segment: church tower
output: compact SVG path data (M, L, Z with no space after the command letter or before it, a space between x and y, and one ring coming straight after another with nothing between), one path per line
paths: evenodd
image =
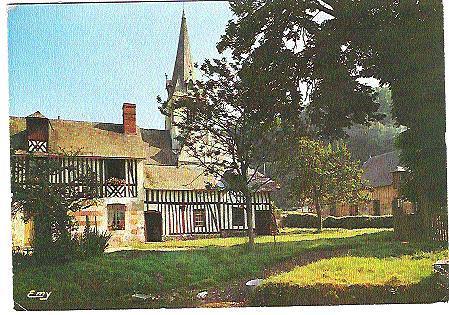
M183 11L179 36L176 58L172 78L166 81L166 88L168 95L168 101L169 107L179 97L184 95L188 92L189 86L194 82L193 65L190 48L185 12ZM173 124L179 118L173 110L170 111L170 116L166 116L165 121L165 129L170 131L172 142L172 150L179 154L180 147L178 142L175 138L179 135L179 132Z

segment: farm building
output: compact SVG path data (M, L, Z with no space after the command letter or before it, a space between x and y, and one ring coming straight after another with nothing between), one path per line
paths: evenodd
M356 205L340 204L332 206L325 207L325 215L339 216L356 215L392 215L392 202L399 197L399 189L401 173L405 171L400 165L398 151L393 151L372 157L362 164L363 173L362 178L367 183L369 190L369 196L371 201L366 204L360 205ZM406 213L413 213L413 204L409 202L403 202L403 208Z
M174 115L166 118L165 130L143 129L136 124L136 104L124 103L122 107L123 124L50 119L38 112L26 117L10 117L11 165L12 181L19 182L26 178L26 164L31 155L56 160L61 166L70 165L80 170L91 169L96 175L99 200L96 205L74 214L81 232L86 223L86 217L100 229L110 231L112 235L110 242L111 247L130 242L158 241L173 236L204 234L226 234L247 229L246 209L240 197L218 188L220 179L205 174L203 169L184 156L176 140L179 131L173 125ZM186 93L193 78L193 63L190 50L186 18L183 14L175 64L172 78L166 81L168 100L172 101ZM269 234L271 217L270 192L274 187L272 181L253 195L252 208L256 234ZM13 220L13 246L25 247L31 245L33 232L32 221L25 225L18 214ZM67 181L66 174L62 172L50 179L57 182ZM61 156L60 152L77 152L76 157ZM268 180L260 174L256 174L254 181Z

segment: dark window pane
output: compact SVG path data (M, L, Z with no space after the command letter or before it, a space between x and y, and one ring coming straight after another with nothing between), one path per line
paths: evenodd
M104 164L105 166L105 176L106 180L111 179L109 178L125 179L125 160L117 159L111 160L113 159L109 160L105 160Z
M233 226L243 226L244 224L244 212L243 208L234 207L232 210L232 222Z
M194 210L194 223L195 227L203 227L206 225L206 221L205 210L201 210L203 209L199 210Z

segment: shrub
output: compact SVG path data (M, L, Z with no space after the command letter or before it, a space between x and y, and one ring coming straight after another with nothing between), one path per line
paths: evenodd
M105 231L99 233L97 227L91 228L90 226L88 217L86 217L86 225L83 233L79 239L79 244L80 256L85 257L98 256L103 254L108 245L108 243L111 237L111 234Z
M366 216L352 216L336 217L330 216L323 220L323 227L332 228L357 229L364 228L393 228L393 216L389 215L381 216Z
M338 217L328 216L323 221L323 227L328 228L358 229L363 228L393 228L393 216L389 215L381 216L366 216L350 216ZM316 228L318 225L318 219L316 214L305 214L299 213L297 214L289 214L282 219L282 226L286 227L307 228Z
M314 214L301 214L297 213L299 214L289 214L282 219L282 226L285 227L308 228L313 228L318 227L318 219L316 215Z

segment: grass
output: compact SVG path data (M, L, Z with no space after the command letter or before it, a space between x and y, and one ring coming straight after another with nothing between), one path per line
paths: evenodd
M272 244L273 237L257 237L255 252L248 252L243 244L246 238L208 239L177 241L140 245L140 249L171 248L185 248L189 250L163 252L138 250L115 252L102 256L55 266L19 266L14 268L14 300L27 309L94 309L180 307L197 306L198 301L194 296L200 291L226 285L236 281L244 281L257 277L262 277L265 270L275 265L309 253L342 249L349 250L351 254L363 257L378 257L412 255L423 252L431 252L439 247L434 244L402 244L393 240L391 231L368 229L364 230L325 230L321 235L302 230L292 231L277 237L277 244ZM27 293L33 289L39 291L53 291L48 301L31 300L27 298ZM154 296L154 301L136 301L130 296L134 293L142 293Z
M440 245L427 243L403 243L390 240L384 243L373 242L366 246L358 246L349 250L347 256L324 259L302 266L296 267L290 271L278 274L266 279L253 297L252 304L268 306L309 305L350 304L405 303L428 303L441 301L447 294L437 283L432 265L435 261L449 256L449 250Z
M399 258L350 257L337 257L323 260L304 266L296 268L289 272L274 276L266 280L267 284L282 284L302 286L308 286L320 284L339 285L407 285L419 283L423 279L432 275L432 264L438 259L448 254L445 250L422 257L414 256L403 256Z
M315 229L289 228L284 228L279 235L276 236L276 243L283 243L305 241L325 239L341 238L345 238L357 236L365 234L376 233L383 231L389 231L389 229L364 229L354 230L332 229L324 229L322 233L315 233ZM187 240L169 240L162 243L158 242L148 243L136 243L132 244L132 248L145 250L146 249L151 250L170 249L174 248L183 249L195 249L209 247L227 247L245 244L248 240L247 237L232 237L228 238L207 238ZM273 236L260 236L255 239L256 244L262 244L273 243Z

